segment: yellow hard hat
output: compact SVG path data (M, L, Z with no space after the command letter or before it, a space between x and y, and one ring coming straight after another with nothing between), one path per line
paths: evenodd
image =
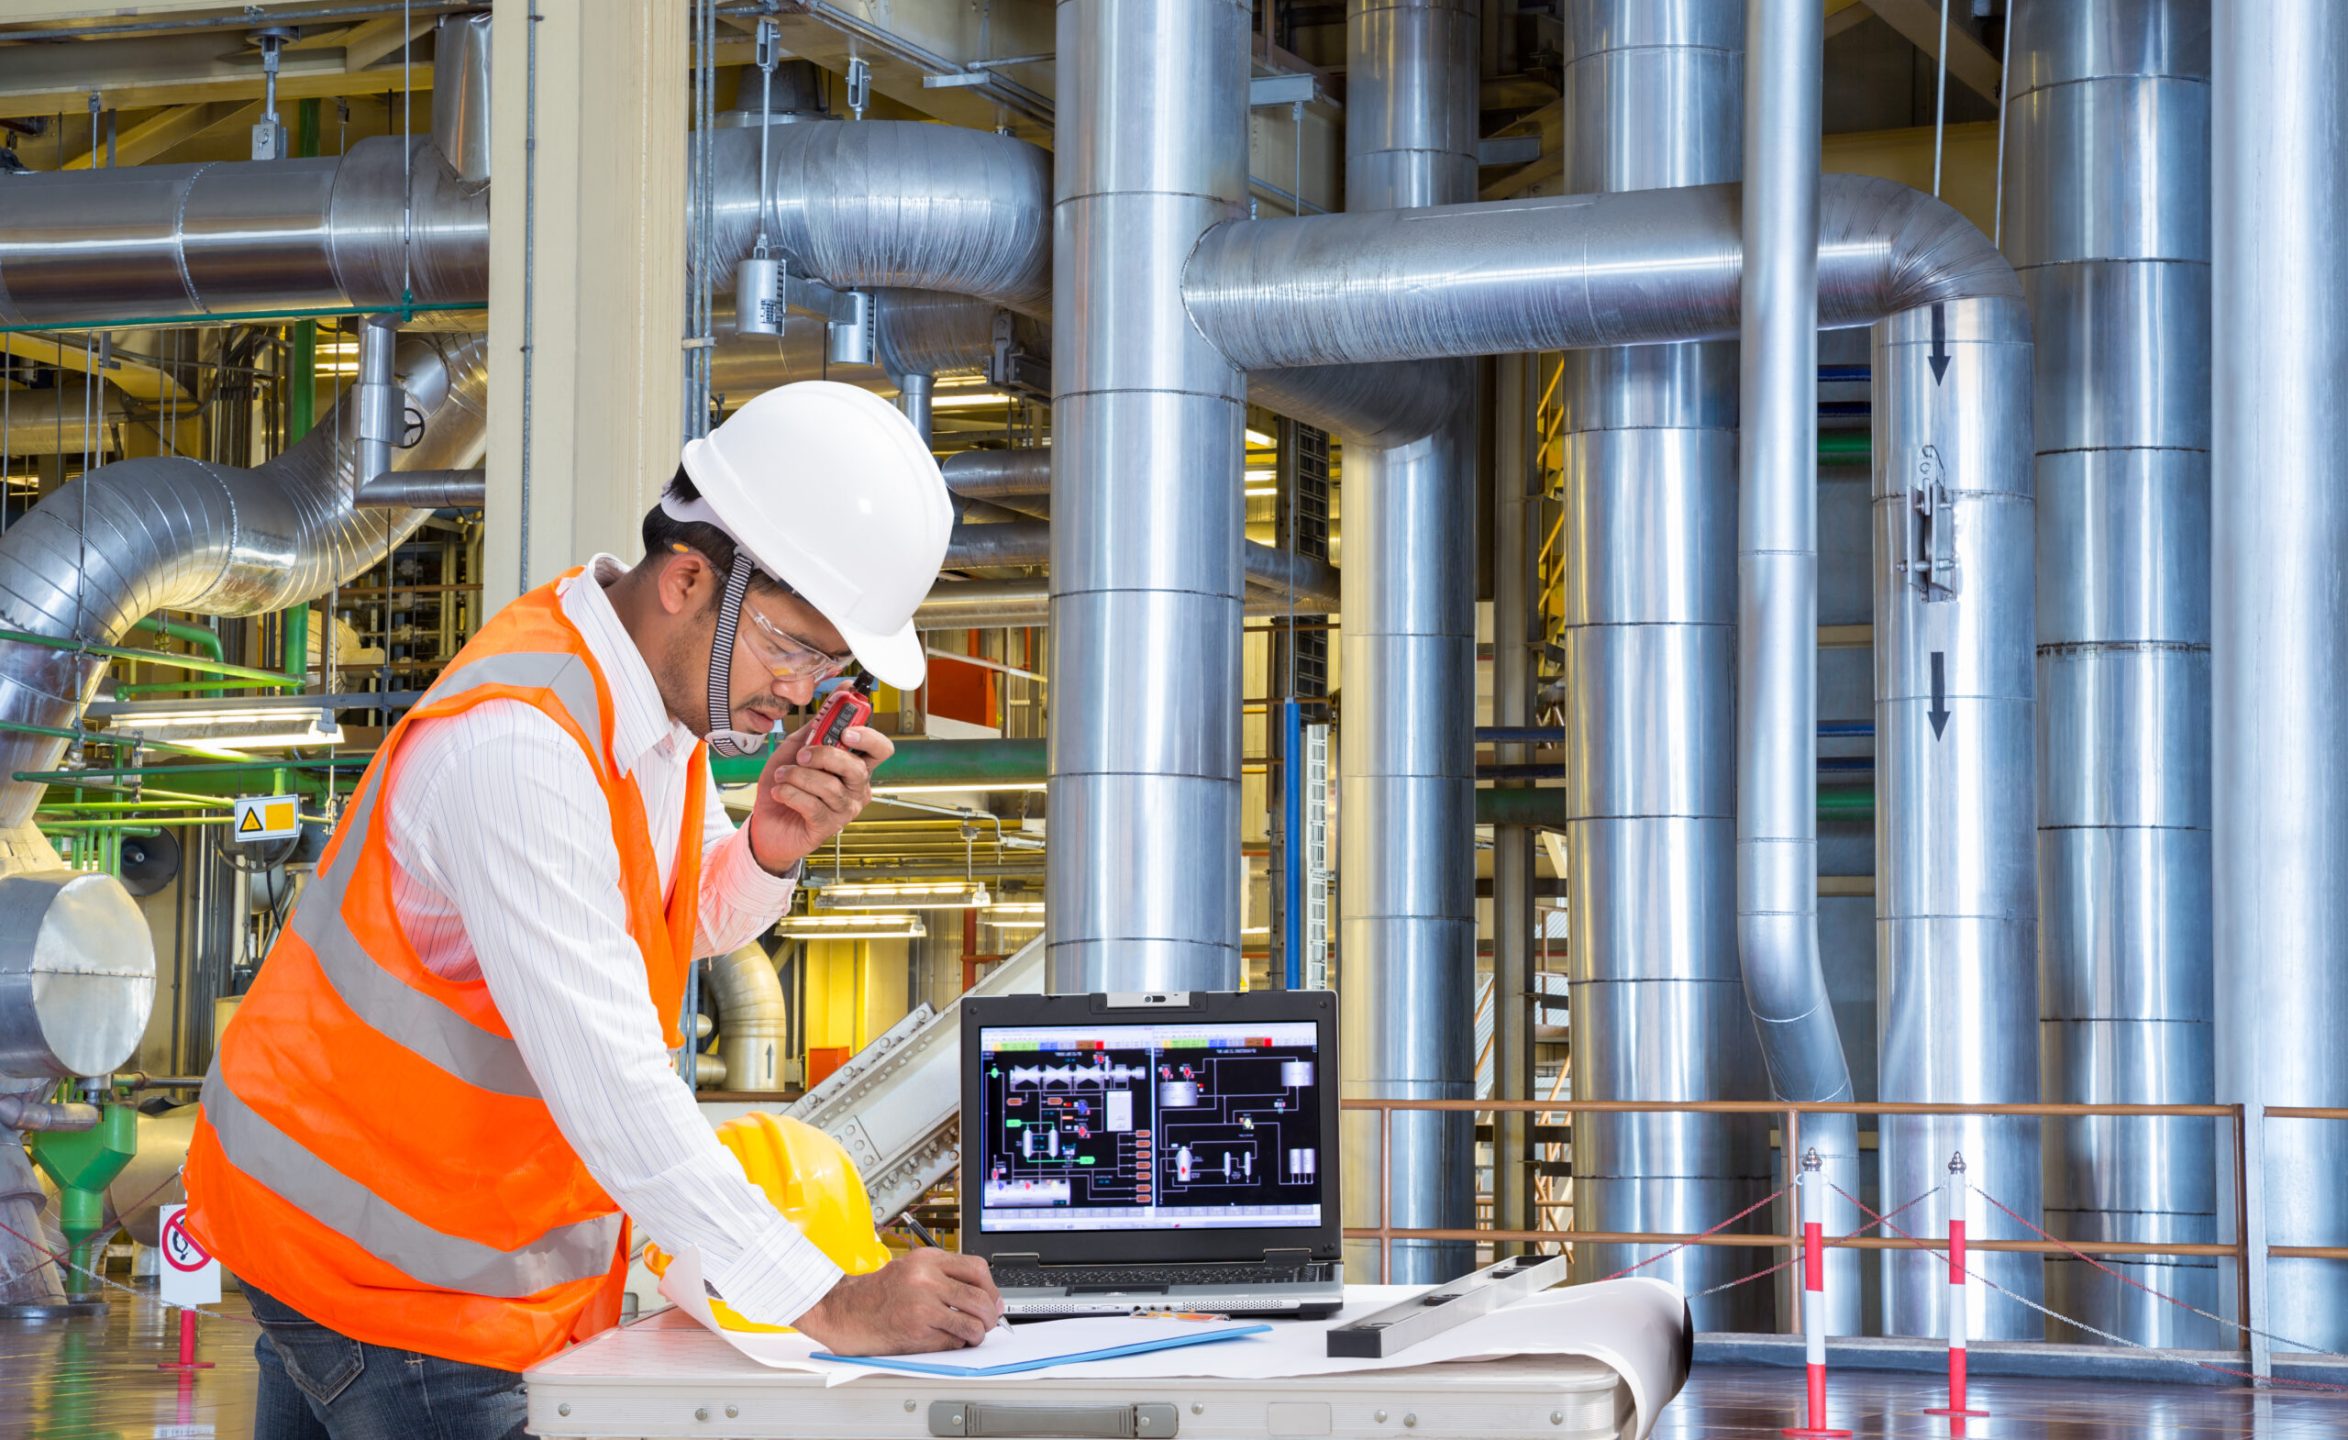
M736 1156L750 1182L760 1187L779 1211L848 1275L867 1274L880 1268L891 1259L874 1226L867 1189L845 1150L829 1134L803 1121L755 1111L715 1126L716 1137ZM721 1325L728 1330L769 1333L786 1332L792 1327L761 1324L746 1319L720 1299L710 1304ZM671 1257L648 1243L643 1258L654 1275L664 1274Z

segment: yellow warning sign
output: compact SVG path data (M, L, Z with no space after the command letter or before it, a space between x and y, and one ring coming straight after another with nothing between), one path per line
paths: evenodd
M234 803L233 836L240 841L257 841L289 838L299 833L298 797L288 795L238 798Z

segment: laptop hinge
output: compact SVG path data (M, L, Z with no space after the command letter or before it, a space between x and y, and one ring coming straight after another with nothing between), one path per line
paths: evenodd
M991 1263L999 1263L1007 1266L1038 1265L1042 1263L1040 1255L1032 1252L1022 1253L1011 1253L997 1252L989 1257Z
M1266 1268L1301 1268L1313 1261L1312 1251L1305 1248L1276 1248L1263 1251L1263 1263Z

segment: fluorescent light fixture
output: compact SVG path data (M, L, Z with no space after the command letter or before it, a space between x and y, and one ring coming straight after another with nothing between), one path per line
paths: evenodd
M987 915L992 916L1014 916L1018 915L1041 916L1045 911L1045 903L1040 901L998 901L987 907Z
M1244 479L1251 483L1262 483L1276 480L1276 467L1247 467L1244 472Z
M1249 486L1244 491L1244 496L1248 498L1272 498L1277 496L1277 486Z
M871 913L829 916L809 915L786 916L775 925L774 934L786 938L815 939L906 939L927 937L926 927L918 916L908 913Z
M1244 432L1246 443L1251 446L1262 448L1272 447L1276 443L1273 436L1265 432L1252 428L1247 428Z
M941 880L873 881L842 881L809 886L813 891L813 904L817 909L874 911L967 908L987 906L992 898L983 884L972 880Z
M972 394L933 394L931 404L933 410L995 407L1011 404L1011 396L1001 392L990 391Z
M99 702L87 707L90 716L106 720L110 729L153 739L235 754L252 750L340 745L345 739L331 702L291 699L253 704L224 703L219 701L171 702Z
M1020 931L1035 931L1045 929L1046 921L1042 916L1026 917L1013 917L1000 919L982 915L981 924L998 929Z

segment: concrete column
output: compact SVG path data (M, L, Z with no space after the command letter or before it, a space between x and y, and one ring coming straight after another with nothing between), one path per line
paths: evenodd
M496 0L491 127L495 186L491 247L491 367L484 598L491 609L602 549L633 557L641 518L677 465L682 371L687 6L684 0Z

